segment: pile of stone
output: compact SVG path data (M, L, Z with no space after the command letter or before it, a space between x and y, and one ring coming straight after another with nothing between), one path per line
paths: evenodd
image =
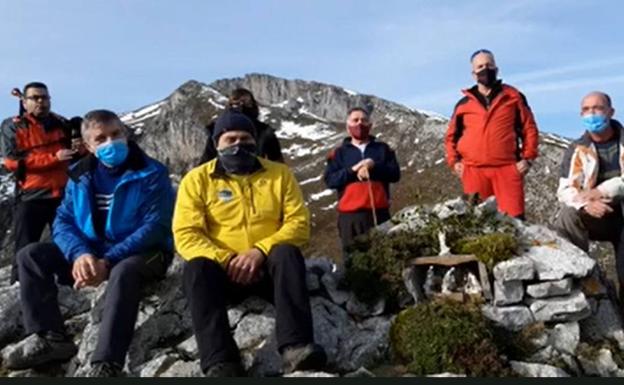
M529 224L499 215L499 219L513 225L520 245L515 257L495 265L490 275L492 284L493 296L482 308L483 314L498 325L513 332L519 332L528 327L543 324L542 330L531 341L537 352L525 362L512 362L512 368L522 376L556 376L579 375L624 376L624 363L615 358L624 352L624 331L622 327L621 311L616 303L614 286L606 280L595 260L547 227ZM424 211L415 206L404 209L396 215L393 223L386 224L384 230L389 232L421 228L426 225ZM435 205L430 211L442 219L457 215L466 215L469 211L467 204L461 198ZM423 299L419 284L406 268L404 275L406 286L417 303ZM472 215L481 215L485 212L495 210L495 201L491 199L479 205Z
M327 370L334 374L312 373L299 373L294 376L361 375L368 372L362 367L370 367L388 354L388 334L392 315L382 315L384 309L383 302L371 308L359 302L352 293L338 289L339 274L334 264L327 259L307 260L307 281L310 293L316 341L325 347L328 357ZM147 289L150 294L142 302L134 336L124 370L127 376L145 376L182 377L201 376L196 342L191 330L190 314L182 290L182 261L177 258L172 265L165 280ZM242 354L244 366L252 376L277 376L282 374L282 364L274 336L275 312L274 307L260 298L251 297L242 303L228 310L231 329ZM9 372L8 376L83 376L88 368L90 356L95 346L102 310L105 283L98 288L75 291L67 287L61 288L59 297L67 328L79 346L78 354L70 361L61 365L41 369ZM4 348L1 353L3 359L12 354L19 354L31 340L23 338L19 300L19 282L12 286L0 287L0 343ZM8 282L9 267L0 270L0 283Z

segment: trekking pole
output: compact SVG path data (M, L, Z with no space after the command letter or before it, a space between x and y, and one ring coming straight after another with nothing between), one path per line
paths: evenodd
M374 197L372 189L372 184L370 179L370 175L368 175L367 180L368 189L370 202L372 210L373 220L375 227L377 227L378 223L376 214L376 210L374 201Z

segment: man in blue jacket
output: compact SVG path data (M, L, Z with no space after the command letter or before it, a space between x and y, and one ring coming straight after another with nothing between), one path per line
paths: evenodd
M20 291L24 326L31 341L9 358L4 366L15 369L31 367L52 361L67 360L77 352L76 346L66 334L58 304L55 276L60 284L72 285L77 289L88 286L97 286L108 280L97 345L91 357L91 367L88 376L119 376L133 335L143 286L148 282L163 277L171 260L173 247L171 229L174 195L166 166L147 156L134 142L128 142L126 129L116 114L106 110L94 110L85 115L81 130L85 145L91 154L74 165L70 170L64 199L53 224L53 243L34 243L22 249L17 256L20 279Z
M343 258L347 256L347 250L357 236L365 233L373 227L389 219L390 192L388 184L398 182L400 178L400 169L394 151L385 143L377 140L370 132L372 127L368 111L358 106L348 111L346 126L349 135L338 148L331 151L328 156L324 177L325 184L332 189L336 189L338 194L338 228L343 248Z

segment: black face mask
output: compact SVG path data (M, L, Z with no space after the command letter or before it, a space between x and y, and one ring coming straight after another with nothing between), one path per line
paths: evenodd
M249 174L255 171L257 161L255 153L256 149L256 144L238 144L230 146L218 151L218 158L221 164L227 173L236 174Z
M477 81L483 85L489 88L493 86L495 83L497 79L497 69L485 68L480 71L476 73L477 77Z

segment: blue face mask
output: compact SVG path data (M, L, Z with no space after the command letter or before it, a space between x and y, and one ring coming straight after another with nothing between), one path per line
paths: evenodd
M582 116L582 122L585 127L588 131L592 133L599 134L605 130L609 125L609 118L604 115L594 114L590 114Z
M104 144L100 145L96 148L95 156L103 163L107 166L112 167L116 167L122 164L126 159L128 155L129 151L127 143L125 139L117 139Z

